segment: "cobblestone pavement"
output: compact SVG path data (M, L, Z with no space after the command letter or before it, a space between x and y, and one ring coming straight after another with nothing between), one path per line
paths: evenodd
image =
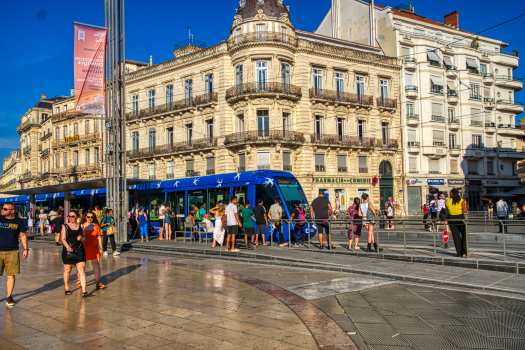
M62 269L59 250L49 244L31 242L32 251L29 258L22 263L22 271L15 290L15 308L0 307L0 349L274 349L334 349L454 349L458 348L523 349L525 340L525 299L516 299L514 294L476 292L466 289L446 289L419 284L399 283L395 280L347 273L274 266L261 264L127 252L118 257L102 257L103 281L109 286L86 299L81 298L79 290L72 287L73 295L66 297L63 292ZM87 270L90 289L94 290L94 280L90 265ZM0 278L0 296L5 292L5 279ZM405 264L408 270L415 264Z

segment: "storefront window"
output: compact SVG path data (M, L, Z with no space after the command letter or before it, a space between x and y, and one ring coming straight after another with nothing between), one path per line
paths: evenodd
M163 193L159 193L157 194L150 194L150 203L148 208L147 208L149 216L149 220L152 221L158 221L159 219L159 209L161 205L164 201L165 197ZM142 203L139 204L142 205Z
M284 204L288 210L289 213L292 213L295 207L295 201L298 200L301 202L301 206L305 211L308 219L309 215L309 204L304 192L300 184L297 179L290 177L274 177L274 178L282 193L284 198ZM284 212L283 215L284 218Z
M256 202L259 198L263 200L263 204L268 214L270 206L274 204L276 198L280 197L276 186L266 185L256 185ZM285 210L284 209L282 219L289 218Z

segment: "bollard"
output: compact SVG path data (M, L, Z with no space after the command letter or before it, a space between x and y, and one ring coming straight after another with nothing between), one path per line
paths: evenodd
M465 227L465 239L466 251L467 259L469 259L469 255L468 242L468 225L466 221L467 220L463 220Z

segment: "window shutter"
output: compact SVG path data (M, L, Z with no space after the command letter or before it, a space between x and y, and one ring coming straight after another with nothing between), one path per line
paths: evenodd
M417 158L415 157L410 157L409 160L409 172L416 172L417 170Z
M477 172L477 161L468 161L468 171L469 173L474 172L474 173Z
M283 164L284 166L288 166L291 165L291 153L289 152L283 152Z
M241 167L245 167L245 155L246 154L242 153L240 154L239 155L239 166Z
M405 82L406 86L410 86L413 85L413 75L411 74L406 74L405 77Z
M215 169L215 159L214 157L210 157L206 159L207 161L207 169Z
M486 147L493 147L493 137L491 136L486 136Z
M474 121L482 121L481 109L477 108L471 108L471 120Z
M490 88L486 87L484 87L484 97L486 98L490 98Z
M338 162L338 166L339 168L346 167L346 163L347 157L346 155L339 155L337 156Z
M194 160L192 159L190 160L186 160L186 170L193 171L194 169Z
M359 156L359 168L367 168L367 157L365 156Z
M438 103L432 103L432 115L435 116L442 116L442 104Z
M410 56L410 52L409 48L405 47L402 47L402 51L405 58L408 58Z
M263 151L265 152L258 152L257 154L258 158L257 156L258 165L270 165L270 152Z
M444 131L440 130L433 130L433 141L436 142L444 142Z
M439 160L429 160L429 171L432 172L439 172Z
M416 130L411 130L411 129L407 131L408 140L409 142L413 142L417 141L416 136Z
M487 161L487 173L489 174L493 174L494 172L494 162L492 161Z
M457 172L457 161L458 163L457 159L451 159L450 162L450 168L451 168L450 170L452 173Z
M324 156L326 155L322 154L315 154L315 164L316 166L321 165L319 166L324 166Z

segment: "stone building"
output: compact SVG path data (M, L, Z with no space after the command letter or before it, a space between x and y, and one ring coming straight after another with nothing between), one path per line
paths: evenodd
M523 103L515 101L513 94L523 88L522 79L515 77L513 72L518 66L519 59L516 55L503 51L509 45L499 40L473 34L459 28L459 15L456 11L445 16L443 23L419 16L412 7L401 5L394 8L380 6L360 0L335 0L332 7L316 31L321 34L383 48L386 55L399 57L402 61L400 101L402 122L403 156L405 184L404 188L406 209L410 213L417 213L429 195L441 193L448 194L451 188L459 187L473 211L483 210L483 197L491 193L514 190L519 183L517 161L525 159L525 151L519 144L525 136L524 128L515 123L515 116L523 112Z
M246 0L238 8L227 41L205 49L199 42L185 42L193 48L173 59L127 74L127 121L128 177L160 179L264 169L291 171L300 181L311 201L321 189L334 199L336 191L344 208L352 197L367 191L378 205L380 198L396 197L402 187L402 154L400 148L399 72L401 68L397 59L385 56L379 48L297 30L293 26L289 11L282 1L270 0L262 2Z

